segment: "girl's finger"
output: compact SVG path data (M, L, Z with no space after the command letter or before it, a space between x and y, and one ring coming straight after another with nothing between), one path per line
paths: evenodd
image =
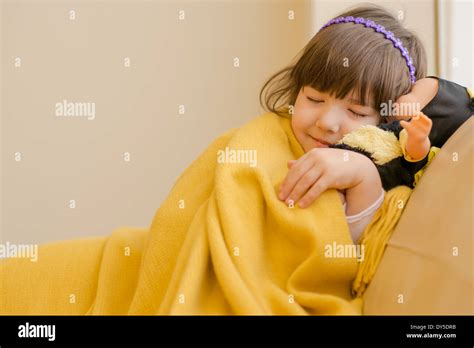
M295 160L292 160L288 161L288 165L289 167L291 162L291 165L298 164L296 163L301 163L306 160L307 156L308 158L308 153L309 152L305 153L299 158Z
M322 174L322 170L320 166L314 166L309 170L308 170L302 178L298 181L286 200L286 203L289 204L290 200L296 204L312 186L316 182L317 182L319 178Z
M309 206L324 192L329 188L329 183L327 179L326 180L327 176L323 173L319 178L307 192L299 202L298 204L300 208L305 208Z
M306 158L301 158L292 165L286 177L281 184L280 189L279 198L282 200L286 200L289 194L293 189L295 185L302 176L311 168L313 164L311 158L305 157ZM303 161L299 160L303 159Z

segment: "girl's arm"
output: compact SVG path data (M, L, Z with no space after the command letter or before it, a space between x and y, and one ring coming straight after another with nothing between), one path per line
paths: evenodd
M420 111L427 105L431 102L438 92L439 87L438 80L434 78L425 78L417 81L408 94L404 95L397 99L397 103L404 104L411 104L418 111ZM412 116L410 115L402 115L396 118L403 119L407 116ZM403 108L400 109L403 110Z
M345 198L347 206L346 209L346 215L355 215L363 211L369 207L379 198L382 191L382 183L378 172L373 162L368 158L360 154L356 154L362 157L352 163L354 175L358 178L355 185L346 189Z
M345 192L345 199L347 204L346 215L355 215L371 206L380 196L382 189L382 183L375 164L367 157L357 152L331 148L315 148L308 152L296 161L289 163L289 173L280 186L279 198L287 202L291 201L303 208L308 206L323 192L330 188L334 188Z

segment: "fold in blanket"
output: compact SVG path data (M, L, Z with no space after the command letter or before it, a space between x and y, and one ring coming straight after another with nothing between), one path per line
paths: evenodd
M355 253L343 254L334 251L340 247L350 251L353 245L341 203L335 189L326 191L308 208L289 207L277 197L278 187L288 172L287 161L301 157L303 151L292 131L289 118L266 113L239 128L228 131L214 141L179 177L166 199L157 211L149 229L120 228L109 236L51 243L39 247L38 260L11 258L0 263L0 314L95 314L107 315L130 314L135 315L150 314L203 315L226 314L251 315L271 314L292 315L317 314L362 314L362 296L352 297L352 283L357 274L359 262ZM389 220L392 227L401 212L396 211L390 216L377 216L378 222L371 224L372 234Z

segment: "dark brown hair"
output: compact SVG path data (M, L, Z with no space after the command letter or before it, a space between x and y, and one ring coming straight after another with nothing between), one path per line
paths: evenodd
M400 96L409 92L412 86L407 65L399 50L382 34L358 24L350 23L341 23L329 26L317 33L297 56L297 62L277 72L268 79L260 91L260 102L266 111L270 111L282 116L287 116L285 110L290 105L294 105L301 88L308 85L324 93L328 93L338 98L344 98L354 89L365 106L372 104L373 109L380 111L382 103L393 102ZM413 61L417 80L426 77L426 53L420 40L415 34L404 28L398 20L383 8L375 5L362 5L349 10L335 17L345 16L362 17L383 26L401 40ZM382 116L382 122L386 122L387 118Z

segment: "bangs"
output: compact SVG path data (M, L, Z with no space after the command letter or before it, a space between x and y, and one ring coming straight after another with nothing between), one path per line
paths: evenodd
M301 64L304 69L293 71L300 76L295 76L296 80L301 82L301 87L308 85L321 92L330 94L340 100L353 93L352 98L359 100L359 104L371 107L379 111L383 103L409 91L411 86L409 72L401 54L394 54L394 50L398 51L393 45L380 34L376 33L371 29L361 27L352 23L345 23L327 27L315 36L312 54L301 58L306 61Z

